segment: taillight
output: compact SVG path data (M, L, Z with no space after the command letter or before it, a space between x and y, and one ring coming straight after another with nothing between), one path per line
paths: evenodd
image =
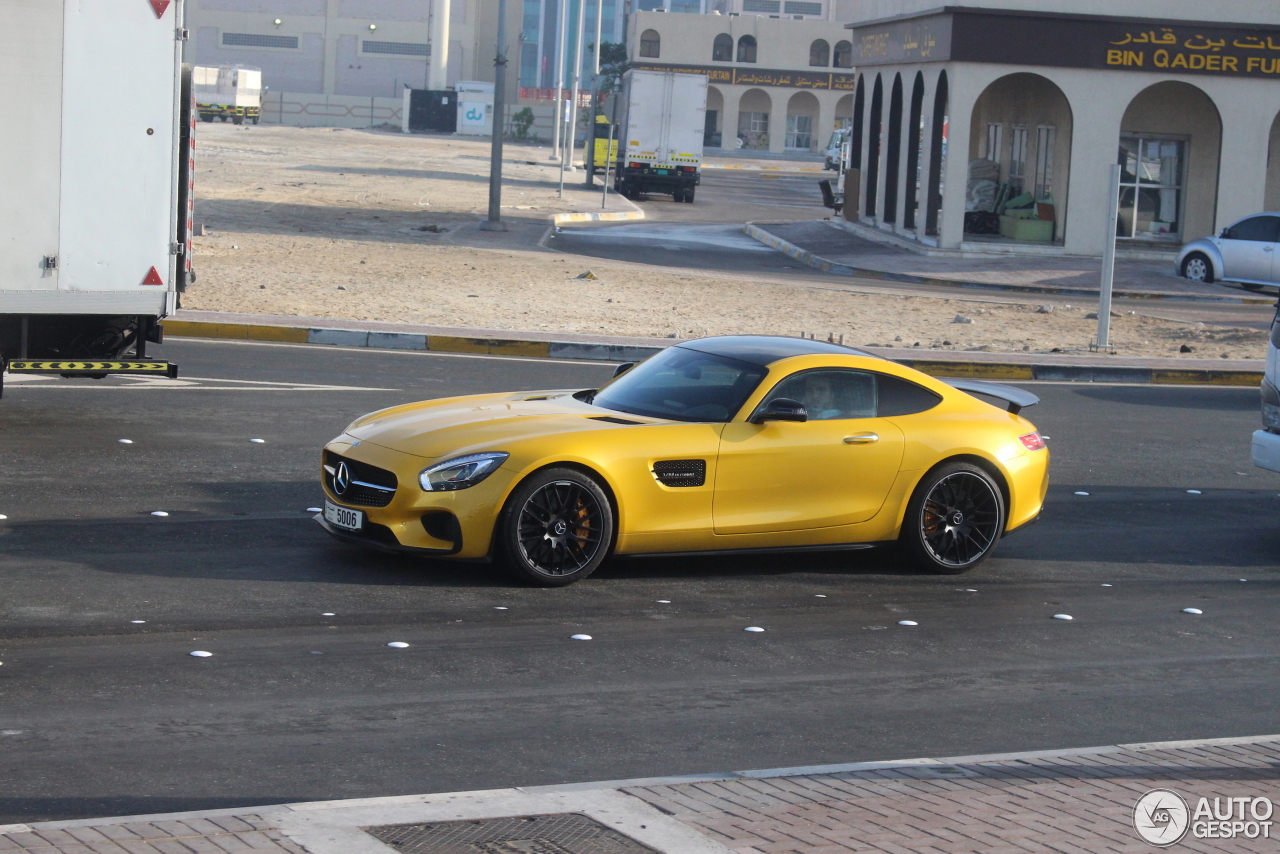
M682 171L689 172L695 172L697 167L688 166L684 166L686 167L681 167Z
M1029 450L1039 450L1046 447L1044 440L1038 432L1034 432L1018 437L1023 445Z
M648 164L640 162L628 162L628 168L635 169L641 169L646 168Z

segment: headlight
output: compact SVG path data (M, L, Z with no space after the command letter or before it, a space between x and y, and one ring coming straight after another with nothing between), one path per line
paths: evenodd
M1261 410L1263 428L1272 432L1280 432L1280 391L1268 380L1264 378L1261 384Z
M425 491L448 491L468 488L482 481L494 471L508 458L509 454L502 452L487 452L467 455L451 459L428 468L421 472L419 479L421 488Z

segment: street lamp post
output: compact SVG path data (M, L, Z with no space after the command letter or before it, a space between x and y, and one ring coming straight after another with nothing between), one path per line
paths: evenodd
M495 58L495 75L491 143L491 154L488 219L480 223L480 229L487 231L506 231L505 225L501 221L501 197L503 138L505 126L505 85L507 58L506 31L506 18L507 0L499 0Z

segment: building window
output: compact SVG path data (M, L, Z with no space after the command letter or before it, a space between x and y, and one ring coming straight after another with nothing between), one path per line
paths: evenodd
M1018 126L1013 126L1011 134L1011 142L1007 178L1012 196L1023 194L1026 181L1026 166L1028 137L1027 128Z
M1001 163L1002 147L1002 134L1003 126L999 123L988 123L986 127L985 145L984 158L996 163Z
M789 115L787 117L787 130L785 138L785 147L791 149L797 149L810 150L812 141L812 135L813 117L806 115Z
M817 39L811 43L809 55L809 66L814 67L826 67L830 64L829 59L830 51L828 42L823 39Z
M780 0L743 0L743 11L748 12L772 14L776 14L780 12L781 6Z
M819 17L823 15L823 4L820 2L809 2L809 0L788 0L784 4L784 13L792 15L802 15Z
M657 31L650 29L644 31L640 38L640 49L639 53L640 57L649 58L659 58L660 54L660 36Z
M712 61L732 61L733 57L733 38L728 34L722 34L716 36L713 43L713 50Z
M222 46L262 47L273 48L298 49L300 40L295 36L265 35L241 33L231 33L223 32L222 37Z
M1034 196L1037 201L1042 201L1051 198L1054 161L1054 150L1056 139L1056 129L1052 126L1039 126L1037 130L1037 138L1035 160L1035 169L1033 189Z
M748 35L744 35L739 39L737 49L737 62L754 63L757 61L757 42L754 36Z
M835 44L833 65L837 68L844 68L848 69L853 67L852 54L853 54L851 41L840 41Z
M1181 230L1180 216L1183 186L1183 177L1187 143L1183 140L1126 135L1120 139L1119 162L1122 167L1117 237L1177 241Z
M366 54L384 54L427 57L431 55L429 44L417 43L407 43L364 40L362 44L362 52Z
M767 149L769 145L768 131L769 127L769 114L765 112L748 112L744 111L739 113L738 126L738 137L741 148L750 149Z

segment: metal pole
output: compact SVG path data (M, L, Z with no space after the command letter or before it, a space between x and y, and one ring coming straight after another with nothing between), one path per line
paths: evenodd
M568 0L560 0L558 13L559 19L558 37L555 52L556 70L553 118L554 126L553 160L561 160L561 150L562 100L564 81L564 45L567 35L567 22Z
M481 231L506 231L505 226L500 222L503 140L505 125L505 85L507 58L506 29L507 0L499 0L495 60L495 74L491 142L491 157L488 219L480 224Z
M597 136L597 127L596 118L600 110L600 68L603 4L603 0L597 0L597 15L594 52L591 107L588 123L591 152L589 159L584 150L584 164L586 168L586 175L585 186L590 189L594 186L595 164L595 148ZM604 182L607 184L607 174Z
M585 7L587 0L579 0L578 16L572 89L571 93L572 101L566 140L567 160L566 171L572 172L575 168L572 159L576 141L576 130L579 94L581 85L581 78L585 24Z
M612 153L614 133L614 124L610 122L609 128L609 133L605 156L605 168L602 183L602 201L601 210L605 209L608 192L609 175L610 173L609 165Z
M1119 164L1111 164L1109 171L1109 195L1102 265L1098 319L1097 345L1100 350L1109 347L1109 331L1115 256L1116 232L1118 213L1118 197L1120 182L1121 168Z

